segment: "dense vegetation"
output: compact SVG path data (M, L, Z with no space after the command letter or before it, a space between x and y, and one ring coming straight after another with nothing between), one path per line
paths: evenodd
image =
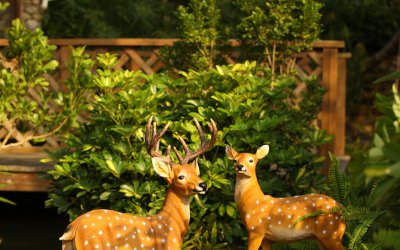
M355 160L349 167L349 176L339 172L336 160L332 157L328 185L318 172L325 162L317 150L331 138L312 124L318 113L324 91L315 78L305 80L307 88L300 97L292 94L297 84L290 71L282 71L280 66L290 66L289 58L292 53L305 48L319 36L319 3L310 0L304 1L287 8L293 1L277 0L267 5L260 5L265 1L220 1L193 0L187 5L178 9L178 19L163 24L168 25L179 21L183 41L164 54L165 62L169 63L172 74L156 74L149 76L142 73L114 69L117 61L116 55L102 54L94 60L85 54L84 48L74 48L68 66L70 77L65 83L71 92L48 95L44 74L57 68L57 64L51 54L55 47L49 46L41 31L29 32L17 20L9 31L10 45L3 62L18 61L22 73L13 74L14 70L3 65L1 73L4 94L2 98L12 97L18 99L32 86L39 90L44 101L53 101L62 107L76 107L56 114L46 112L46 104L41 109L35 104L21 99L16 108L9 107L10 101L2 102L0 118L15 117L28 124L39 122L52 125L48 131L60 124L74 127L73 133L65 133L66 148L51 155L58 163L49 173L55 182L46 204L68 214L72 219L89 210L101 207L139 214L153 214L161 208L167 184L155 174L144 146L144 127L149 116L154 115L159 124L171 123L170 130L162 141L162 148L169 144L178 146L177 135L183 136L192 149L199 145L199 137L191 121L194 117L202 123L211 118L215 120L220 131L217 144L213 149L199 159L201 175L210 188L205 196L195 196L191 206L191 224L184 245L185 249L213 249L243 246L247 235L241 224L233 198L234 176L232 165L224 156L224 147L227 143L240 151L253 151L263 144L270 144L271 150L269 155L260 165L257 173L263 192L278 196L316 192L329 193L347 207L339 212L346 218L348 227L344 242L348 249L396 249L399 229L399 197L397 192L399 175L398 155L399 143L399 97L397 88L393 86L393 96L377 95L377 105L384 115L378 119L373 147L368 152L362 151L354 155ZM93 36L129 34L128 25L117 28L106 23L107 17L94 7L79 26L72 23L65 31L66 36L91 33L92 27L99 27ZM219 65L227 38L234 36L248 46L252 45L259 56L244 52L241 64ZM52 5L62 9L64 4L71 11L48 13L69 21L65 16L78 17L94 6L110 6L109 2L86 1L82 6L73 1L53 1ZM316 249L315 241L291 245L276 245L274 249ZM130 8L121 9L122 3L112 6L123 14L115 22L133 22L133 16L144 22L136 15L128 15ZM237 10L234 20L220 11L221 5ZM132 8L146 8L157 1L134 1ZM141 23L146 30L136 32L144 34L161 23ZM51 34L57 34L63 25L46 26ZM283 10L281 15L271 16L270 8ZM297 42L277 44L275 39ZM271 27L282 24L286 29L278 30ZM181 52L193 55L182 60ZM165 11L164 15L171 17L171 12L161 9L153 11ZM303 13L306 19L299 18L298 13ZM278 55L276 61L271 59L271 55ZM77 118L82 109L85 115ZM189 28L197 24L195 31ZM249 5L256 10L251 12Z

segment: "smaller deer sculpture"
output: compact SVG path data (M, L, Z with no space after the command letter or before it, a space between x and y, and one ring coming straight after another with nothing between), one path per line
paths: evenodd
M175 147L174 150L180 163L172 163L169 146L164 157L159 150L159 141L167 129L168 124L157 134L156 124L153 125L153 131L151 131L152 117L147 123L145 136L147 151L152 157L153 166L156 173L167 180L170 185L167 191L162 209L156 215L145 217L103 209L92 210L72 221L61 238L63 250L137 250L141 249L154 250L175 250L180 249L184 236L188 228L190 217L190 196L197 194L205 194L208 185L199 177L199 169L196 158L212 147L217 140L217 128L213 120L208 124L211 132L211 139L206 141L202 128L195 119L195 124L200 135L202 145L195 152L191 152L182 137L180 141L185 151L185 157L181 156Z
M339 214L327 213L314 217L310 217L295 223L299 218L310 213L320 211L328 211L334 207L342 205L330 197L320 194L310 194L291 197L277 198L264 194L261 189L257 180L256 173L256 166L259 160L265 157L269 151L269 145L264 145L258 149L255 154L247 153L239 153L229 146L226 146L226 154L228 159L236 161L234 167L236 174L236 180L234 197L243 223L249 234L248 245L248 250L258 250L261 244L263 250L270 250L272 242L289 242L312 238L316 238L320 249L333 250L343 250L342 239L346 226L344 221Z

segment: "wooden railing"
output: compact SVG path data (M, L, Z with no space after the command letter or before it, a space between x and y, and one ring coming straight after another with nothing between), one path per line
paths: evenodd
M320 79L321 83L327 90L323 100L322 110L319 115L319 121L320 127L335 136L333 142L323 147L325 155L328 150L338 156L343 156L345 152L345 132L346 60L350 58L350 54L342 51L345 45L343 41L318 41L313 44L313 50L297 54L295 68L299 80L296 92L301 92L306 86L301 80L311 76L315 76ZM71 47L86 46L86 52L95 57L98 53L111 52L118 54L119 61L117 68L121 68L133 70L141 70L148 74L159 72L164 66L159 57L159 49L164 46L171 46L178 39L50 39L50 43L57 46L55 57L60 63L59 71L51 76L46 76L54 90L59 90L62 82L68 75L66 64L71 51ZM40 147L36 147L27 142L23 146L6 151L0 152L0 171L13 172L28 172L33 175L19 180L30 182L20 186L2 185L2 183L12 183L18 180L11 180L9 175L0 175L0 190L46 191L47 185L45 181L42 185L36 185L40 180L35 177L35 169L48 169L49 165L41 165L38 160L43 154L43 148L59 148L57 137L49 137L46 143ZM0 142L8 133L8 127L0 123ZM24 138L25 133L18 131L13 131L13 139L17 141ZM4 39L0 39L0 46L7 46L8 42ZM18 158L32 159L29 161L18 161ZM16 159L15 164L10 164L12 159Z

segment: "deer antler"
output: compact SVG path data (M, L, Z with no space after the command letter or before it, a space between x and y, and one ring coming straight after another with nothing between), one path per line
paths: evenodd
M204 133L199 123L195 118L194 122L199 133L201 141L201 145L199 149L193 152L190 151L186 143L182 137L178 137L182 145L185 152L185 157L182 157L179 153L175 146L174 151L181 165L182 164L186 164L193 160L197 157L205 152L212 147L215 143L217 139L218 131L215 122L211 119L210 123L207 123L208 126L211 132L211 137L210 141L207 142L205 138Z
M162 153L159 148L161 138L167 130L169 126L169 122L164 127L160 132L161 133L157 133L157 126L156 122L154 122L152 127L152 122L153 116L151 116L148 121L146 127L145 137L146 147L148 154L153 157L162 157L169 161L171 161L170 154L170 150L171 148L169 144L167 150L165 157Z

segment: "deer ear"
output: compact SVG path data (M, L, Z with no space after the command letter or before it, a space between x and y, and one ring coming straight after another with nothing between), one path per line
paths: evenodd
M173 172L168 162L161 158L157 157L153 157L152 160L153 167L156 173L160 176L167 179L168 182L171 183L173 178Z
M236 156L237 158L238 153L231 147L227 145L226 146L225 150L227 158L231 160L235 160Z
M264 145L262 146L258 149L256 153L256 158L258 159L260 159L264 158L267 154L268 156L269 151L269 147L268 145Z
M192 167L194 167L196 171L197 176L198 175L200 175L200 172L198 163L198 159L197 158L191 163Z

